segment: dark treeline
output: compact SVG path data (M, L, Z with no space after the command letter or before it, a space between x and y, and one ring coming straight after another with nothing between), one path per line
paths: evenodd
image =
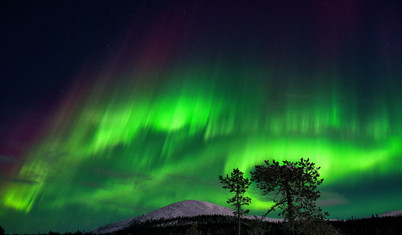
M181 217L169 219L162 219L147 221L135 224L122 230L109 233L114 235L125 234L131 234L180 235L199 234L206 235L229 234L237 234L237 222L236 218L232 216L215 215L205 216L187 217ZM402 234L402 216L396 217L375 217L360 219L351 219L343 221L330 221L330 224L336 228L341 234L350 235L359 235ZM272 235L289 234L283 227L282 223L264 222L257 220L242 219L242 234L246 234L250 235L257 234L274 234ZM79 232L59 233L50 231L48 234L53 235L65 234L66 235L89 235L92 233L86 232Z
M341 234L353 235L376 234L397 234L402 235L402 216L386 217L378 217L374 216L370 218L354 219L353 218L345 221L331 221L330 223L341 232Z
M197 230L204 235L227 234L237 234L237 222L234 216L230 216L215 215L211 216L184 217L171 219L164 219L149 221L143 223L133 224L132 226L120 231L113 233L114 234L178 234L182 235L193 234L189 232L193 224L197 224ZM396 217L376 217L360 219L351 219L343 221L330 221L330 224L336 228L342 234L348 235L381 234L402 234L402 216ZM282 223L268 222L261 222L256 220L242 219L242 234L288 234L286 228L283 228Z
M180 217L169 219L163 219L153 220L135 224L123 230L112 233L116 234L181 234L185 235L194 233L194 226L199 234L217 235L218 234L237 234L237 218L233 216L215 215L200 215L202 216L188 217ZM280 227L277 223L263 222L257 222L256 220L242 219L242 234L254 234L253 231L259 228L271 232L268 234L283 234Z

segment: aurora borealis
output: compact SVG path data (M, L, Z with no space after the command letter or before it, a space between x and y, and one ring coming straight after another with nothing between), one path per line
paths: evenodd
M71 52L65 44L81 41L86 45L74 54L82 64L65 61L68 72L60 76L39 53L34 58L44 62L30 65L63 78L59 81L24 74L20 81L37 85L21 90L35 94L35 99L28 95L22 96L23 102L13 101L14 93L6 92L5 107L0 118L0 225L10 232L34 232L90 230L98 226L136 216L178 201L194 199L224 205L228 194L219 184L217 177L237 167L247 173L266 159L295 160L308 157L322 167L320 171L323 178L321 206L335 218L361 217L402 209L402 8L398 2L344 1L257 3L253 5L239 1L223 1L219 4L193 3L180 4L175 1L121 4L118 10L104 10L115 7L112 2L96 7L71 3L60 16L67 29L56 31L63 35L75 30L79 36L39 46L45 51L52 47ZM251 213L261 214L271 203L251 189ZM92 34L90 22L110 22L97 37L83 36ZM46 16L42 1L36 8L49 22L55 15ZM22 74L8 68L10 78ZM5 86L4 90L17 89L14 83ZM48 84L63 88L61 94ZM78 24L69 19L77 16L80 11Z

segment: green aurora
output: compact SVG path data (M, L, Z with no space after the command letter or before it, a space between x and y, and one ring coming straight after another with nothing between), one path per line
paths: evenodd
M298 61L298 56L291 57L286 65L277 66L254 57L252 53L240 52L246 59L233 59L232 47L219 52L224 55L210 55L193 56L186 54L186 48L159 52L155 48L172 48L178 40L175 36L167 42L152 38L155 33L150 33L149 40L136 44L141 49L134 57L121 56L120 52L127 50L128 45L119 46L116 54L97 71L84 71L78 78L27 152L22 166L13 170L12 175L19 179L29 179L31 183L2 182L0 190L0 220L15 232L86 229L132 217L181 200L194 199L224 205L228 194L219 184L218 176L238 167L248 176L253 167L267 159L284 160L296 160L307 157L322 167L320 173L325 180L321 188L323 195L320 203L332 217L368 216L402 208L402 188L397 188L402 179L402 95L398 76L400 69L381 66L381 79L374 78L363 90L361 76L368 75L357 65L349 72L345 72L340 61L323 66ZM271 202L260 196L254 187L249 193L252 198L251 213L262 214ZM27 220L22 226L20 220Z
M308 92L300 89L296 91L286 90L284 96L272 100L270 94L281 87L269 86L274 82L268 71L259 70L245 71L228 71L222 66L215 70L190 67L152 76L162 76L163 84L142 85L142 79L147 81L147 77L132 81L129 75L120 75L122 83L106 82L88 92L89 96L77 101L73 109L67 105L54 118L53 123L40 142L30 150L27 161L18 173L18 178L30 179L38 183L30 185L10 185L4 188L3 207L29 213L37 204L46 203L40 207L50 210L58 210L75 205L94 208L100 211L117 211L123 218L134 216L135 211L123 205L140 205L145 208L158 208L177 201L189 199L199 199L223 205L227 196L217 183L217 175L229 172L236 167L248 173L256 165L266 159L295 160L301 157L308 157L322 167L321 174L325 181L324 192L340 185L364 185L366 176L374 174L385 178L399 173L401 164L394 162L402 153L401 123L390 123L385 102L372 115L361 120L356 115L356 107L339 99L340 90L332 85ZM251 209L258 213L267 208L268 203L254 191ZM378 213L384 211L384 205L376 203L378 199L372 199L369 213ZM233 84L217 83L218 78ZM67 97L65 103L72 103ZM261 86L262 80L267 86ZM400 190L394 196L400 195Z

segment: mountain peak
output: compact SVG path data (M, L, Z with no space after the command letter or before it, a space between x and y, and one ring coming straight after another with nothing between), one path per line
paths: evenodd
M150 220L154 220L162 218L169 219L167 218L186 217L191 217L203 215L226 215L233 216L233 210L228 208L207 202L203 201L195 200L186 200L184 201L180 201L150 212L143 215L112 224L104 226L92 231L94 233L108 233L120 230L130 226L132 224L138 222L142 222Z

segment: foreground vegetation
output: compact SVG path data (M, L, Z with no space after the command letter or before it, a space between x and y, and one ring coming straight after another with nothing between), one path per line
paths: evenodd
M232 234L237 234L237 218L230 216L215 215L213 216L207 216L187 217L171 219L163 219L134 224L132 226L122 230L111 233L116 235L121 234L133 234L178 235L198 235ZM360 219L351 219L343 221L329 221L330 224L338 230L340 234L349 235L366 234L371 235L390 234L388 235L401 234L402 230L402 216L396 217L375 217ZM251 235L258 234L272 234L276 235L285 234L289 234L284 227L282 223L266 222L262 222L255 220L242 219L242 234L247 234ZM77 235L87 234L86 235L92 234L78 231L71 233L65 233L63 234L70 235L74 234ZM50 235L58 235L62 233L49 232ZM302 234L297 232L294 234Z

